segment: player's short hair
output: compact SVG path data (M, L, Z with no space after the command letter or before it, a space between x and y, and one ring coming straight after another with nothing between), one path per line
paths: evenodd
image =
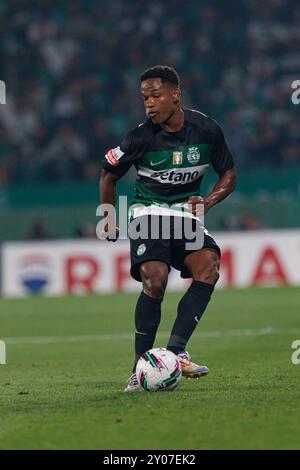
M169 66L163 65L157 65L147 69L141 74L140 78L141 82L148 79L153 78L160 78L162 82L163 83L167 82L172 85L176 87L180 87L180 78L175 68Z

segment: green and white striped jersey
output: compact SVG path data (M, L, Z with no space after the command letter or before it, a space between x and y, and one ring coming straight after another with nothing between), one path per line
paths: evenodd
M166 205L172 205L172 210L178 206L179 211L186 204L189 196L200 194L200 187L203 176L211 164L217 173L221 175L234 166L233 158L226 144L223 132L218 124L214 120L195 110L185 109L184 113L185 117L183 128L176 132L167 132L158 125L149 120L143 123L127 134L119 147L109 150L105 156L106 160L103 166L104 169L122 177L133 164L137 169L137 179L135 185L135 195L133 203L144 207L144 209L135 208L131 215L135 217L145 213L145 208L154 208L155 213L167 214Z

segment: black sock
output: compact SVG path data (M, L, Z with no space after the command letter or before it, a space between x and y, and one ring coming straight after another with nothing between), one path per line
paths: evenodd
M162 299L155 299L142 292L137 303L135 313L135 324L136 328L135 337L135 354L136 352L135 363L133 369L135 372L135 367L138 360L141 355L148 350L151 349L154 343L157 330L160 322L161 314L161 305Z
M214 287L213 285L199 281L193 281L191 285L179 303L177 316L171 334L167 348L176 354L184 350L189 339L197 325L207 306L210 300Z

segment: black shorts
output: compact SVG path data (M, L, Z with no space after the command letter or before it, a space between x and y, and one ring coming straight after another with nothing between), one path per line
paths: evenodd
M200 249L205 248L213 248L221 258L221 250L214 240L195 218L192 220L191 225L193 231L200 230L203 236L203 245L195 249L186 247L186 243L192 243L193 239L185 237L183 228L181 230L182 236L178 239L178 228L183 222L183 217L170 217L170 235L168 239L162 236L162 226L161 224L162 216L149 216L145 215L135 219L136 224L146 218L148 219L149 232L146 238L144 232L140 238L132 239L129 232L131 255L131 268L130 272L132 277L136 280L141 282L141 278L139 270L141 264L148 261L152 261L156 260L165 262L168 266L170 272L171 267L181 271L181 278L190 278L191 274L187 267L183 264L187 255ZM158 237L154 239L149 236L151 232L151 225L153 220L160 224L160 228Z

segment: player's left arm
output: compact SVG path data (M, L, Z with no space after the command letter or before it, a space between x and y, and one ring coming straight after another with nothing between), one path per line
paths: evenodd
M204 213L206 214L209 209L227 197L235 189L237 177L232 156L230 151L227 146L223 132L219 125L216 124L214 135L215 142L212 153L212 164L215 171L219 176L219 179L209 194L205 197L193 196L189 198L189 203L192 207L193 213L196 213L195 208L195 204L204 204Z
M235 169L234 167L228 170L220 177L218 181L215 185L212 190L208 195L204 197L198 196L191 196L188 201L188 202L192 209L193 214L196 215L198 211L196 205L200 204L204 204L204 214L206 214L210 208L217 204L228 196L235 189L236 183L237 178Z
M228 196L235 189L236 183L237 178L235 168L233 167L225 172L219 179L215 185L212 190L207 196L203 198L204 208L204 214L212 207L217 204Z

